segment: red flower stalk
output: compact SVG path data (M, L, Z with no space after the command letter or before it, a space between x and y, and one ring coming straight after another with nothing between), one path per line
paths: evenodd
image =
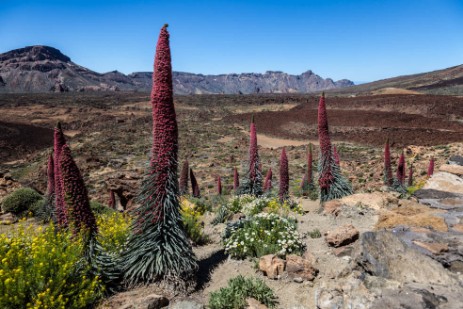
M47 180L48 178L47 185L47 197L51 197L54 193L55 190L54 167L53 155L51 154L50 154L48 159L47 168Z
M61 150L59 165L60 165L63 194L63 199L67 206L68 220L72 222L72 228L74 229L74 233L77 234L83 229L85 229L93 235L97 232L97 227L94 215L91 209L86 188L78 167L72 157L71 152L68 146L64 145Z
M239 186L239 175L237 169L238 168L234 168L234 189L235 191L238 190Z
M318 109L318 130L320 149L321 164L321 168L319 178L319 184L322 189L329 189L334 180L332 169L332 149L329 134L327 115L326 108L324 92L320 98Z
M309 145L308 160L307 181L309 185L313 183L313 157L312 148L312 144L310 143Z
M179 191L180 195L183 195L188 194L188 187L189 165L188 160L185 160L182 167L180 178L179 187Z
M257 139L256 128L254 120L254 116L252 116L250 127L250 140L249 157L250 179L253 183L254 182L256 177L256 170L260 167L255 165L257 164L258 166L258 160L259 160L258 156Z
M67 227L68 223L67 216L67 212L65 204L61 178L60 163L61 149L66 143L64 135L62 131L61 124L58 122L57 126L54 129L54 178L55 200L55 208L56 218L58 226L62 228Z
M222 189L221 178L219 175L217 178L217 191L218 195L222 195Z
M270 168L267 173L265 178L264 185L264 191L267 192L271 190L272 188L272 179L273 175L272 173L272 169Z
M384 180L385 184L391 186L393 183L392 171L391 162L390 147L389 143L389 139L387 139L386 142L384 152Z
M409 169L408 182L408 186L413 186L413 165L411 164Z
M431 159L430 159L427 173L427 177L431 177L433 175L434 171L435 160L432 156Z
M116 209L116 207L115 194L113 190L110 190L109 193L110 193L110 197L109 201L108 206L113 209Z
M192 193L193 197L198 198L200 198L200 191L199 186L197 182L196 177L195 177L192 169L190 169L190 177L192 189Z
M340 157L338 151L337 153L337 149L336 146L333 146L333 157L335 161L335 162L340 168Z
M288 161L286 153L284 146L280 157L280 180L279 193L280 201L286 200L289 194L289 178L288 165Z
M398 164L396 177L400 184L403 184L405 179L405 172L406 168L405 165L405 161L404 152L402 151Z

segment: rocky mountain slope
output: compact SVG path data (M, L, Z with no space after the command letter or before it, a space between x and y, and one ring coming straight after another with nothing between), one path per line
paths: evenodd
M64 55L57 49L46 46L30 46L0 54L0 93L49 92L88 91L149 91L151 87L151 72L138 72L127 75L114 71L102 74L92 71L73 62L69 57ZM345 79L338 81L334 81L330 78L324 79L310 71L297 75L291 75L286 73L269 71L263 74L254 73L207 75L179 72L174 72L174 91L178 94L210 94L214 93L237 94L268 93L305 93L330 89L352 86L353 82Z
M435 71L411 75L402 76L391 78L381 80L355 86L348 89L335 91L341 93L352 93L377 94L377 92L387 94L400 93L400 89L405 94L404 90L410 91L409 93L413 92L434 94L455 95L463 95L463 65L459 65L452 67Z

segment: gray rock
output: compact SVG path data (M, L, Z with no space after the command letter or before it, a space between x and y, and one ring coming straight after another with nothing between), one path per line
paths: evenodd
M184 301L179 301L172 304L167 308L171 309L203 309L205 308L203 304L200 303L193 300L182 300Z
M448 164L454 165L458 165L463 166L463 156L457 155L453 155L455 156L451 156L448 161Z

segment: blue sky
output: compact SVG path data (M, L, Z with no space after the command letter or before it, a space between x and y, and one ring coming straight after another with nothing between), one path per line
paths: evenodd
M137 71L148 71L152 69L154 50L159 30L165 22L169 23L174 70L207 74L251 72L264 72L268 70L279 70L294 74L299 74L310 69L321 76L336 79L346 78L356 81L371 81L394 76L428 71L463 64L463 1L459 0L358 0L320 0L204 1L199 0L189 1L164 0L160 1L124 0L100 1L80 0L42 0L38 1L0 0L0 53L29 45L48 45L58 48L75 62L98 72L117 70L126 73Z

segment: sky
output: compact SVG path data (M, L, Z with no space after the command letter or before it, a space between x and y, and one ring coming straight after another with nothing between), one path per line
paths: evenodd
M0 53L30 45L48 45L59 49L76 63L101 73L116 70L126 73L152 70L155 46L160 29L165 23L169 24L173 65L175 71L209 74L276 71L298 74L310 70L325 78L329 77L335 80L346 78L360 83L402 75L424 72L463 64L463 0L284 0L280 1L268 0L229 1L125 0L100 1L96 0L0 0Z

